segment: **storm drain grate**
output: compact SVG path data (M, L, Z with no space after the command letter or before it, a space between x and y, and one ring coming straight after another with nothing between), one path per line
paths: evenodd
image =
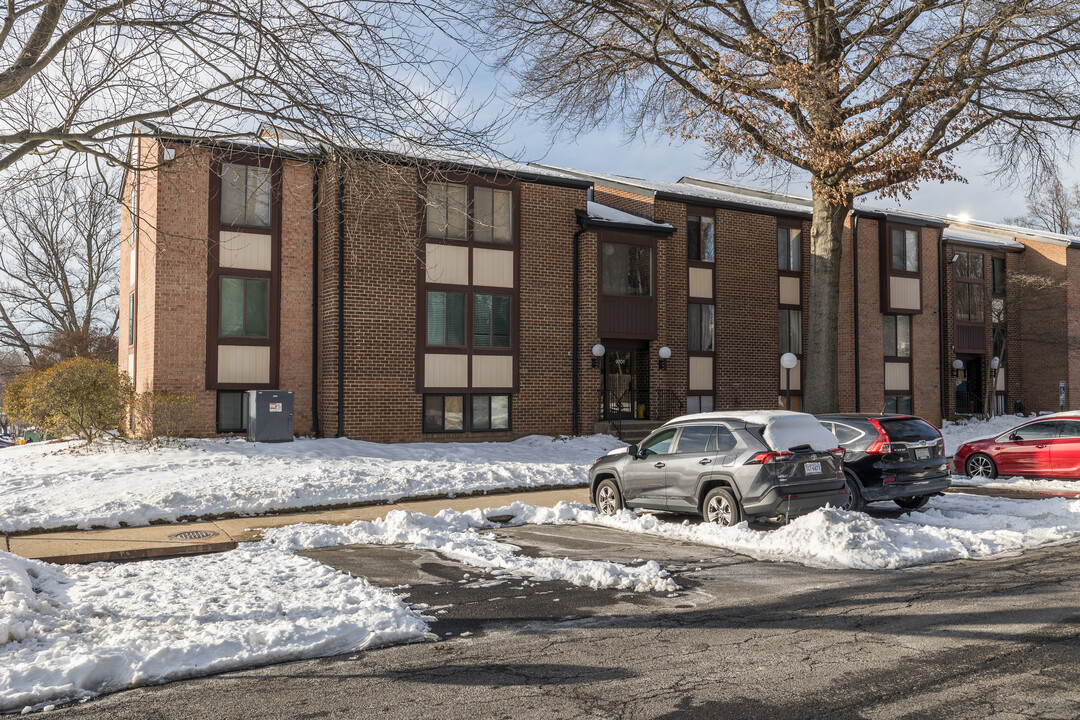
M185 531L172 534L168 536L170 539L177 540L201 540L217 536L219 533L213 531L201 530L196 531Z

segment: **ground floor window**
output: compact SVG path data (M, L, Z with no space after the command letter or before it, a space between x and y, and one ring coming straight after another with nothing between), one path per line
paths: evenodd
M788 396L782 392L778 397L778 409L789 409L796 412L802 412L802 396L800 391L797 395L794 391L790 396L790 408L788 406Z
M687 398L687 413L712 412L714 409L714 399L712 395L689 395Z
M242 433L247 431L248 419L248 408L246 392L242 391L219 391L217 395L217 433Z
M909 395L892 395L885 397L884 408L883 413L902 414L912 414L912 397Z
M510 395L475 394L477 395L424 395L423 432L462 432L468 429L474 431L494 431L509 430L511 426L511 404Z

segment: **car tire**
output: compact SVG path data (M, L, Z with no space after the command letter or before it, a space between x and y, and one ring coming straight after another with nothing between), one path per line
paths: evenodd
M725 487L718 487L713 489L706 495L702 505L702 517L705 522L718 524L724 526L734 526L743 520L741 507L732 492Z
M998 473L996 464L990 456L982 453L975 453L968 458L965 463L965 472L968 477L977 477L989 479L993 479L997 477Z
M845 488L848 494L848 501L841 509L855 512L864 510L866 504L863 495L860 481L851 473L845 472Z
M625 507L617 483L612 479L604 479L597 487L595 493L595 505L598 511L601 515L614 516Z
M915 510L921 508L927 504L929 500L929 495L920 495L922 496L917 496L894 499L894 502L900 507L906 510Z

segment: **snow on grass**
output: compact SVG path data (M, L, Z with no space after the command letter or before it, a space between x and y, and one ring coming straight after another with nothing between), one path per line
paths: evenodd
M427 623L390 591L261 542L221 554L128 564L51 565L0 552L0 712L80 699L124 688L277 662L344 653L386 644L422 640L427 634Z
M1026 417L1022 415L1009 414L993 417L988 419L974 418L952 421L946 420L941 431L945 442L945 450L946 456L952 456L964 443L974 440L995 437L1037 416L1033 415Z
M513 442L380 444L344 439L300 439L290 444L257 444L239 440L190 440L187 447L145 451L122 446L85 453L73 451L76 444L30 444L0 450L0 532L67 527L111 527L223 514L255 515L272 511L433 495L586 483L588 469L596 458L624 444L607 435L569 439L531 436Z
M493 575L545 581L559 580L583 587L630 590L637 592L671 592L679 588L654 560L637 567L603 561L519 555L517 546L498 541L492 534L480 532L495 526L486 517L497 517L498 513L480 510L461 512L446 509L433 516L394 509L383 519L355 522L345 526L315 525L297 525L266 531L266 541L290 550L350 544L406 545L414 549L435 551L448 558L488 571ZM534 506L515 503L512 508Z
M952 483L953 487L978 487L1048 493L1080 493L1080 480L1030 478L1021 476L990 478L974 478L963 475L952 475Z
M1080 501L1063 499L1019 500L952 494L934 498L928 508L893 519L873 517L864 513L824 508L768 532L749 528L745 523L730 528L711 524L671 523L652 515L639 516L627 510L614 517L603 516L590 507L575 503L559 503L553 509L517 503L507 507L482 511L488 517L504 514L514 515L513 524L548 524L583 523L723 548L761 560L797 562L811 567L876 570L901 568L959 559L983 558L1068 541L1080 539Z

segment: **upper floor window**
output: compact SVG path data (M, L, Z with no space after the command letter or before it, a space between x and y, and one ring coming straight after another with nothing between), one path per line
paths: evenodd
M883 353L885 357L911 358L911 315L883 315L884 344Z
M602 287L604 295L628 297L651 297L652 263L653 252L651 247L643 245L604 242L602 249Z
M476 187L474 191L474 240L478 242L499 243L508 244L512 242L512 191L484 187Z
M474 241L484 243L509 244L513 242L513 194L511 190L477 186L473 187L471 219L469 209L469 185L458 183L432 182L427 185L426 196L426 235L431 238L458 240L467 240L469 236L469 221L472 220L472 236Z
M1006 294L1006 267L1004 258L991 258L992 270L992 294L998 296L1002 296Z
M223 164L221 176L221 201L220 220L222 225L267 228L271 225L271 168L252 165L234 164Z
M687 222L688 260L694 261L715 262L715 222L713 217L705 216L689 215Z
M510 346L511 320L511 297L486 294L475 294L474 299L474 312L473 323L474 347L488 347L505 348Z
M711 304L699 303L689 303L688 308L688 350L694 352L713 352L715 345L715 306Z
M965 279L982 279L984 276L983 255L981 253L965 252L959 252L957 260L955 264L957 277Z
M781 354L791 352L796 355L802 355L802 310L779 309L779 341Z
M985 322L985 305L984 288L982 284L963 282L965 283L957 283L955 287L957 314L957 320L963 322L972 322L981 323Z
M893 270L898 271L915 273L919 271L919 234L918 230L900 229L893 229L891 235L891 264Z
M438 291L428 291L427 296L427 345L461 347L465 345L465 293Z
M222 277L220 283L220 335L225 337L269 338L269 280L256 278Z
M782 271L801 272L802 268L801 231L793 228L777 227L778 249L778 269Z

